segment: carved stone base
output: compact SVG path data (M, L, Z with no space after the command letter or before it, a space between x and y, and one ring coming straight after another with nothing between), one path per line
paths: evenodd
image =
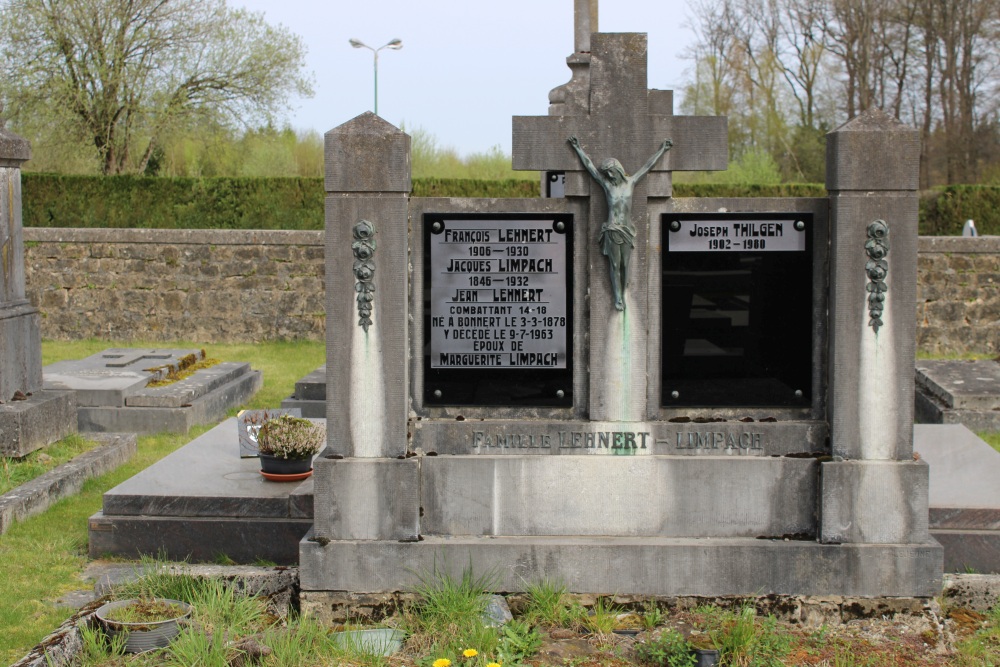
M940 593L942 582L942 547L932 540L919 544L881 545L824 545L811 541L741 539L546 537L427 538L420 542L374 541L332 541L322 544L310 540L312 532L300 543L300 578L302 590L371 593L412 590L422 576L437 568L458 577L471 562L477 575L492 572L497 574L496 591L521 592L529 585L543 580L563 582L574 593L711 596L776 594L915 597L930 597Z

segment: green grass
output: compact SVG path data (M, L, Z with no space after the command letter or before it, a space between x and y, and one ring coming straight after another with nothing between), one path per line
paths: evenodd
M69 616L69 610L52 605L53 601L68 591L88 587L80 578L87 563L87 519L101 508L102 494L208 430L212 426L200 426L186 434L164 434L139 437L137 455L129 462L116 470L88 481L79 495L59 501L47 511L14 526L0 538L0 588L6 596L0 607L0 664L12 664ZM81 358L110 347L205 347L212 355L224 360L249 361L264 373L264 387L244 408L275 407L293 391L295 382L324 363L324 346L322 342L271 342L256 344L205 344L186 342L128 343L112 341L85 340L69 342L43 341L42 352L45 365L63 359Z
M977 435L1000 453L1000 432L994 431L986 431L984 432L979 432Z

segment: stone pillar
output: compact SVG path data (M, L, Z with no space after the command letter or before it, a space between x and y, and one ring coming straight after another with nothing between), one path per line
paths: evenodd
M51 443L76 430L76 410L73 392L43 392L39 311L26 299L23 232L21 214L21 192L20 167L31 155L29 142L0 127L0 455L20 457Z
M346 457L395 457L406 453L407 385L407 334L408 235L407 204L411 184L409 136L372 113L365 113L325 134L327 349L327 399L328 443L332 453Z
M821 490L821 542L914 543L927 541L927 465L912 458L917 260L918 188L920 140L917 132L880 110L872 108L827 135L827 183L831 204L831 235L830 370L829 403L833 462L823 464Z
M410 137L369 111L328 132L325 137L327 360L327 412L328 446L314 464L314 534L321 540L384 540L415 539L418 532L418 459L404 459L407 450L408 342L408 195L411 188Z
M25 295L24 247L21 214L21 194L20 165L31 157L29 142L5 130L0 129L0 401L8 402L18 391L25 395L40 390L42 383L39 313L37 309L31 306Z

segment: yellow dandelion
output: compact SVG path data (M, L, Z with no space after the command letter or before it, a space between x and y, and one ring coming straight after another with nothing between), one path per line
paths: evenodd
M445 658L441 658L436 660L432 663L432 667L450 667L451 663L450 659Z
M470 658L475 657L478 655L478 651L474 649L470 648L471 649L465 649L463 652L463 656L467 658Z
M493 662L489 662L486 667L502 667L501 663Z

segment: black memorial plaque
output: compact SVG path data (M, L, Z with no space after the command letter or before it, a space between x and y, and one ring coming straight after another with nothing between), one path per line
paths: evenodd
M806 407L811 402L813 330L812 214L801 213L675 213L663 215L662 286L662 407Z
M572 406L572 214L425 214L423 221L425 280L424 303L424 400L426 405L514 406Z

